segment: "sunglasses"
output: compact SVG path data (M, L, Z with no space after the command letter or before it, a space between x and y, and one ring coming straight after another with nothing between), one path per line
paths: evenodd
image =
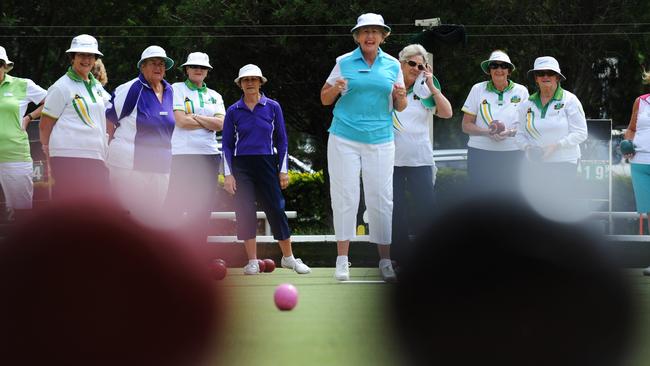
M497 68L506 69L510 69L510 65L506 63L501 63L491 62L493 63L489 63L488 67L491 69L499 69Z
M209 70L209 68L205 66L193 65L187 65L187 67L194 69Z
M552 76L556 75L556 72L549 70L540 70L538 71L534 71L535 76L539 77L548 76Z
M409 60L405 62L411 67L416 67L417 65L418 70L423 71L425 68L426 67L422 64L418 64L417 62Z

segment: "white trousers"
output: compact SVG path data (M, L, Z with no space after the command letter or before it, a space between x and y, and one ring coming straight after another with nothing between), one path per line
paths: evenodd
M12 209L31 209L33 198L33 162L7 162L5 163L0 163L0 184L3 190L6 202L6 207Z
M170 174L146 172L117 167L109 165L111 187L118 200L122 207L129 211L134 218L147 225L157 227L163 224L164 221L163 208L169 184Z
M368 214L369 234L370 242L378 244L391 244L391 232L393 200L393 170L395 149L393 141L379 144L369 144L352 141L330 134L328 141L328 169L330 177L330 190L336 240L341 241L349 240L355 237L360 194L360 174L363 181L364 196Z

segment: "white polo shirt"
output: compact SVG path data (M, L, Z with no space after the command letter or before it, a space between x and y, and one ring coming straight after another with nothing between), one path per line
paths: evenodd
M432 143L429 138L429 126L432 122L436 109L436 105L431 92L428 87L423 81L423 76L419 75L412 86L407 92L407 107L401 112L393 110L393 125L395 140L395 158L394 165L399 167L406 166L411 167L436 165L433 159ZM441 90L440 84L434 75L433 82L436 87Z
M221 95L215 91L206 87L204 83L203 88L198 88L188 80L184 82L176 82L172 86L174 92L173 105L173 111L182 111L186 113L212 117L225 115L225 106ZM220 153L217 145L216 132L205 129L186 129L176 126L174 129L171 141L172 142L172 155L189 154L215 155Z
M105 106L110 96L90 73L88 82L83 81L70 67L66 74L57 80L48 90L42 113L57 120L51 133L49 143L49 154L53 157L70 157L96 159L105 161L107 153L107 144Z
M631 160L632 163L643 164L650 164L650 94L645 95L640 97L640 99L637 113L636 132L633 141L635 148L635 154Z
M492 81L485 81L475 84L472 88L461 110L465 113L476 116L475 124L480 127L488 128L492 121L499 120L505 124L506 129L514 128L517 115L517 108L524 101L528 99L529 94L527 89L522 85L509 81L509 85L502 92L495 88ZM514 138L507 138L501 141L496 141L487 136L469 135L468 146L474 148L493 151L511 151L519 149Z
M576 163L581 155L579 144L587 139L587 127L585 115L581 103L575 95L559 87L552 98L545 106L541 105L539 92L535 93L519 106L517 120L519 125L516 137L517 143L523 151L530 145L543 147L556 143L560 145L556 151L547 158L544 162L565 162Z

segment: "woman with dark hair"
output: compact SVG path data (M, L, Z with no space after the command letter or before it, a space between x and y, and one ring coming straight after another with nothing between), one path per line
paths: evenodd
M105 164L107 149L105 107L110 97L91 72L97 58L104 55L98 50L97 40L90 35L82 34L72 40L70 48L66 51L71 64L66 73L49 88L40 124L40 138L44 152L49 156L54 182L52 193L53 200L59 200L82 197L105 198L109 191L109 173Z

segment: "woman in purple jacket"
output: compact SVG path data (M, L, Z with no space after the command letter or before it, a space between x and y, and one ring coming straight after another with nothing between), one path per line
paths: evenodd
M282 267L292 269L300 274L310 273L311 269L300 260L293 257L288 221L285 212L285 201L281 191L287 187L289 182L287 169L288 143L282 110L278 102L268 98L260 91L261 85L268 82L257 65L248 64L241 68L237 77L234 81L243 91L243 97L227 109L223 127L222 148L225 180L224 187L230 194L234 194L237 225L237 238L244 241L249 262L244 268L244 274L251 275L259 273L256 245L256 200L265 212L273 233L274 239L278 240L283 256L281 262Z

